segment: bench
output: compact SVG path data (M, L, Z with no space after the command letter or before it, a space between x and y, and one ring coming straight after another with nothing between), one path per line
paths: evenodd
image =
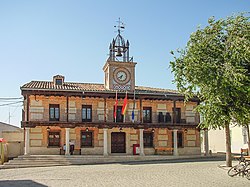
M248 155L248 149L246 148L247 149L241 148L241 152L240 155L234 156L234 160L235 159L239 160L243 158L248 161L250 161L250 155Z
M250 161L250 156L245 156L237 155L239 156L234 156L234 160L235 159L239 160L243 157L245 160Z
M75 153L75 151L78 151L80 156L81 154L81 148L74 148L73 153ZM65 151L62 146L60 149L60 155L64 155L65 153Z
M173 148L171 147L155 147L155 153L158 154L160 152L171 152L169 153L173 154Z

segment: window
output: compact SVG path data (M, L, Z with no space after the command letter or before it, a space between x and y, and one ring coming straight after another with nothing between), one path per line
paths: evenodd
M81 147L91 147L93 146L93 142L92 144L93 140L93 132L86 131L82 131L81 134Z
M171 116L169 112L167 112L166 115L166 123L170 123L171 121Z
M143 135L144 147L148 148L146 147L153 147L153 132L143 132Z
M63 80L61 79L56 79L56 83L55 81L56 85L62 85Z
M175 111L173 107L172 111L173 109L173 113L175 113L175 120L174 118L175 123L181 123L181 108L175 108Z
M48 132L48 146L56 147L60 147L60 132Z
M146 123L151 123L152 121L151 122L152 108L150 107L143 107L143 122Z
M85 122L91 122L92 120L92 106L90 105L83 105L82 108L82 121Z
M163 112L159 112L158 115L158 122L161 123L171 123L171 116L169 112L166 112L166 115L163 114Z
M116 117L116 122L123 122L122 108L122 106L117 106ZM115 106L114 109L115 111ZM115 123L115 118L114 121Z
M50 121L59 121L60 115L60 113L59 104L50 104L49 107L49 111Z
M158 117L158 122L160 123L164 122L164 116L162 112L159 112Z
M180 147L184 147L183 138L183 132L182 131L178 131L177 134L177 147L180 148ZM174 147L174 132L172 132L172 147Z

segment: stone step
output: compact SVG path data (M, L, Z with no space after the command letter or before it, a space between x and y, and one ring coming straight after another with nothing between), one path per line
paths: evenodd
M56 165L72 165L69 163L49 163L43 162L45 163L37 163L34 162L30 163L7 163L3 165L27 165L25 166L34 165L42 165L40 166L47 165L53 165L51 166Z
M114 163L130 162L137 161L169 160L191 158L188 156L181 156L177 157L173 156L145 156L141 157L141 156L118 155L112 156L114 155L110 155L107 157L105 157L101 155L72 155L68 156L62 155L31 155L29 156L19 156L19 157L9 161L8 163L4 163L4 165L0 165L0 169L14 168L35 167L44 167L57 166L78 165L93 164ZM201 159L201 156L198 155L190 157L193 159Z
M62 158L58 157L50 157L52 158L46 157L29 157L31 158L25 157L19 157L12 160L68 160L83 159L102 159L105 157L87 157L81 156L83 157L60 157Z
M127 159L124 160L123 158L123 160L119 159L76 159L60 160L30 160L26 159L28 160L12 160L7 163L16 164L14 163L18 164L23 163L23 164L36 163L68 163L72 164L87 163L91 163L96 162L100 163L105 162L116 162L127 161L131 161Z
M72 160L67 162L63 161L54 162L46 161L37 161L31 160L33 161L25 160L26 161L19 160L14 161L14 160L4 164L4 165L0 167L1 168L5 169L10 168L17 168L34 167L44 167L59 166L76 165L92 164L109 163L122 162L114 159L105 159L107 160L99 159L91 159L93 160L87 159L89 160ZM123 162L125 161L127 160L123 160Z
M103 157L96 158L94 157L76 157L54 158L49 158L38 157L34 158L17 158L12 161L49 161L53 162L62 161L82 161L89 160L87 161L96 160L103 160L101 161L106 160L119 161L128 160L126 161L133 160L143 160L141 159L143 158L123 158ZM144 160L145 160L145 158L143 159Z
M27 158L15 158L17 159L13 159L13 161L28 161L26 160L30 161L35 160L39 160L43 161L41 160L55 161L60 161L64 160L65 161L69 159L63 159L57 158L53 159L43 158L29 158L31 159Z
M13 161L13 160L6 163L7 164L33 164L34 163L38 164L47 163L49 164L53 163L51 164L58 163L66 163L66 164L71 162L65 161L35 161L37 160L31 161L27 161L29 160L23 161Z
M64 164L46 164L40 165L42 164L26 165L7 165L9 164L0 166L0 169L8 169L21 168L36 167L46 167L61 166L68 166Z

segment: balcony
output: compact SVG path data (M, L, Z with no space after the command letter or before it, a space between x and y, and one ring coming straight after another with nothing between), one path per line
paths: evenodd
M29 114L29 122L58 123L64 122L71 123L69 122L76 123L113 123L115 122L113 114L113 110L106 110L106 119L104 110L91 110L91 112L82 114L82 109L70 109L68 110L64 109L60 109L59 115L59 119L57 120L50 119L49 109L45 109L38 111L32 110ZM174 124L176 125L181 124L199 124L199 113L188 112L176 113L175 116L175 120L173 112L152 112L150 117L147 118L147 121L143 120L143 116L140 116L141 112L138 110L136 110L135 113L134 123L141 124L165 124L169 125ZM124 116L118 116L116 123L132 123L132 111L128 109L124 121ZM142 119L142 121L139 120Z

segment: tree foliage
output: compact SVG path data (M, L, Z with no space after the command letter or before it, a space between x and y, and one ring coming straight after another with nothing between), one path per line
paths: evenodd
M202 104L195 109L202 115L204 119L200 127L220 128L233 121L239 124L246 124L250 122L250 26L249 17L242 13L223 19L215 20L213 17L208 20L208 25L204 28L198 28L196 32L192 33L185 49L178 50L176 55L172 52L171 52L174 56L174 61L170 62L173 71L175 75L175 80L178 90L186 96L186 99L196 96L201 100Z

